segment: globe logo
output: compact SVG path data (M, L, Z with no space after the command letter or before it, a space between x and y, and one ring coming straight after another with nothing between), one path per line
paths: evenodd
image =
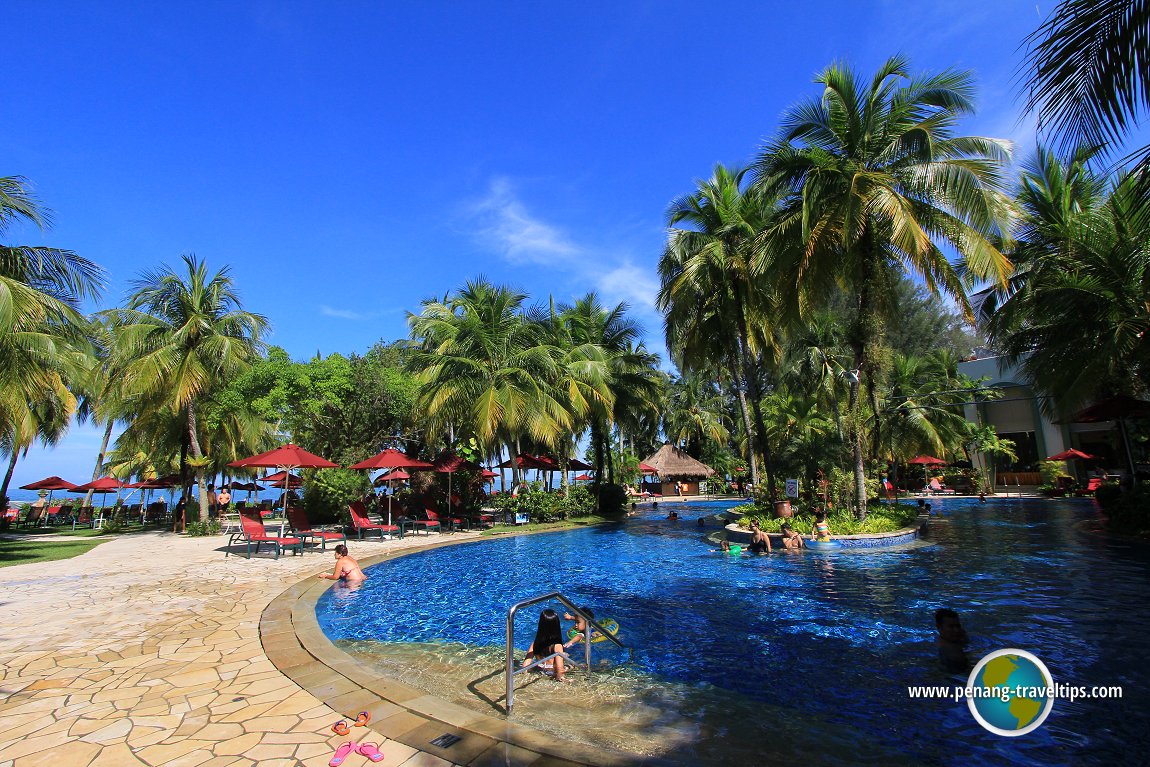
M981 659L973 670L967 683L967 702L973 716L985 729L1002 736L1014 737L1026 734L1041 726L1049 715L1054 701L1054 683L1048 669L1040 659L1027 651L1016 649L1002 649L990 653Z

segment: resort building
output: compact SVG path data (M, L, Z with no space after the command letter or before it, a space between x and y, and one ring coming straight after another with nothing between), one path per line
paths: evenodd
M713 469L695 459L685 452L666 442L658 451L642 462L658 471L657 480L652 491L667 497L700 495L700 482L716 473Z
M997 459L997 480L1000 485L1039 485L1038 464L1050 456L1071 448L1105 458L1101 465L1119 472L1124 462L1115 440L1114 422L1088 423L1068 423L1072 414L1050 414L1044 406L1044 396L1035 390L1018 367L1007 363L999 356L987 356L961 363L958 371L976 380L985 378L984 385L1001 389L1001 397L991 402L964 405L966 418L971 422L991 425L999 437L1013 441L1017 460ZM976 468L985 467L985 456L972 455Z

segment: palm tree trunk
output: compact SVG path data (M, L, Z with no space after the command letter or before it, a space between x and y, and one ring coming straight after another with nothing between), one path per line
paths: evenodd
M855 489L857 501L856 516L861 520L866 518L867 508L865 473L864 433L860 410L860 388L862 375L873 376L868 346L876 342L881 327L873 306L874 281L879 267L868 239L869 232L864 232L860 240L862 271L860 276L857 303L857 315L851 344L854 355L855 369L850 381L849 408L852 417L850 432L855 479Z
M751 421L751 417L744 388L739 382L741 377L736 369L732 373L732 379L734 383L744 428L748 436L748 451L752 485L759 488L759 470L756 452L755 453L753 437L754 432Z
M8 499L8 491L9 487L19 455L19 451L13 446L7 470L4 477L2 486L0 486L0 500L4 505L4 509L7 509Z
M610 439L610 424L607 422L605 433L601 432L601 437L605 444L605 450L607 462L608 476L608 483L612 485L616 485L615 474L615 463L614 458L609 441Z
M772 453L761 409L761 389L759 385L757 363L750 361L749 336L744 305L738 283L733 285L735 317L738 329L737 345L740 368L750 396L751 411L754 417L755 430L751 437L752 451L756 444L764 460L764 467L767 475L768 497L772 507L777 500Z
M100 478L110 438L114 425L114 419L109 419L104 431L103 437L93 473L92 482ZM90 489L86 494L82 506L85 507L91 506L93 493Z
M193 458L200 459L203 455L198 441L195 402L189 402L187 410L187 420L190 452ZM206 482L202 468L198 465L194 467L199 495L199 521L203 522L207 521L209 514L209 508Z

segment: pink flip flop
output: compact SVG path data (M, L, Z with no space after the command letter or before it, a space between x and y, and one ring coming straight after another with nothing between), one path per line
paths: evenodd
M351 742L343 744L337 748L333 756L329 762L329 767L339 767L344 761L347 756L356 750L356 745Z
M358 753L374 763L380 762L385 758L383 753L379 751L376 744L368 742L362 742L357 749Z

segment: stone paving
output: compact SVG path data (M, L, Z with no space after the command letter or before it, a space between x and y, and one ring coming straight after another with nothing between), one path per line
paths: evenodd
M0 568L0 606L4 618L0 632L0 767L59 764L68 767L154 766L191 767L326 765L337 745L349 739L335 736L327 728L348 711L336 711L279 671L266 656L259 634L261 613L288 586L333 567L331 552L290 556L223 557L221 537L189 538L158 532L116 538L75 559ZM352 729L355 741L375 740L386 756L384 767L450 767L453 762L389 739L372 727ZM452 536L409 536L399 541L351 541L351 553L358 558L476 535L461 532ZM350 767L371 763L354 753L344 763Z

